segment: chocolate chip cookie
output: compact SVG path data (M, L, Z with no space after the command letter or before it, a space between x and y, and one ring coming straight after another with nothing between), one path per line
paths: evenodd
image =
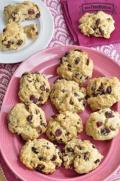
M75 50L71 50L68 52L61 58L60 65L57 69L57 73L62 77L68 80L73 80L80 84L87 80L87 79L92 77L93 67L93 61L88 57L87 53L83 51L78 49L73 49Z
M23 28L22 26L14 22L11 22L7 24L5 28L4 28L2 33L0 35L0 50L3 51L12 50L16 50L21 47L21 46L25 44L27 38Z
M35 104L31 103L27 105L26 105L22 103L17 103L12 109L9 114L8 123L8 127L11 132L16 134L21 135L21 137L25 140L32 140L39 137L41 134L45 132L47 125L45 115L42 109L40 108Z
M78 117L78 114L67 111L62 113L61 113L50 118L47 129L46 133L48 137L51 141L55 141L59 143L65 143L65 144L70 140L76 137L77 137L77 133L81 133L83 130L83 126L82 121L80 117L79 115Z
M91 79L88 85L87 90L87 101L90 106L92 110L97 110L105 108L108 108L112 106L112 105L120 100L120 82L117 77L98 77L100 78L95 78Z
M13 4L7 5L4 9L4 15L7 23L8 22L11 20L15 22L20 22L24 20L30 20L35 19L40 17L40 10L38 6L34 3L30 1L24 1L24 2Z
M86 132L88 135L93 137L93 139L98 140L109 140L113 138L118 134L120 127L120 114L117 112L115 112L108 108L104 109L103 109L99 111L92 113L91 114L87 122L86 127Z
M53 173L58 167L60 167L62 162L60 150L52 143L49 141L45 139L39 139L31 141L30 140L23 146L20 152L20 159L23 164L28 168L40 172L47 174Z
M28 72L30 73L24 73L21 78L20 80L20 84L19 93L18 92L19 97L22 102L27 103L32 102L39 105L40 104L44 104L48 99L50 91L50 86L48 80L44 75L37 72L36 73L32 73Z
M63 156L63 161L64 167L68 169L68 168L73 169L78 173L80 174L84 174L89 172L93 170L98 167L100 163L103 158L103 156L91 142L87 140L82 141L79 139L73 139L66 144L65 149Z
M58 79L52 87L51 93L50 96L51 101L58 111L61 112L65 111L78 112L84 111L84 110L86 103L85 97L86 93L86 92L84 88L80 88L78 83L77 85L77 83L73 81L70 81L63 79L59 80Z
M86 13L80 18L79 23L79 28L82 33L87 36L102 37L108 39L110 38L111 34L115 29L115 22L112 16L112 15L106 13L102 11L97 11L99 12L91 13L86 12L88 13Z

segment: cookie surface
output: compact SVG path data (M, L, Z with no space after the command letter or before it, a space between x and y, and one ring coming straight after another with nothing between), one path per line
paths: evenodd
M97 110L111 107L112 105L120 100L120 81L115 77L98 77L100 78L95 78L91 79L88 85L87 90L87 94L88 98L87 101L90 106L92 110Z
M80 88L78 84L76 82L72 81L68 81L64 79L60 79L62 80L57 80L53 86L51 92L50 97L51 101L58 111L66 111L77 112L84 111L85 103L85 95L86 93L84 88Z
M113 138L118 134L120 127L120 114L117 112L115 112L108 108L92 113L91 114L87 122L86 127L86 132L88 135L93 137L93 139L98 140L109 140Z
M82 83L89 78L93 77L92 76L93 68L93 61L88 57L87 53L82 51L83 50L79 50L75 49L77 50L72 50L66 53L61 59L60 65L57 69L58 74L62 77L68 80L73 80L80 84Z
M50 86L48 80L45 76L41 74L36 72L37 73L24 73L21 78L20 80L20 84L19 93L18 92L19 97L22 102L27 103L32 102L36 104L44 104L48 99L50 91Z
M16 50L20 47L25 43L27 38L25 32L24 34L24 30L22 26L14 22L10 22L10 24L9 22L3 30L3 33L0 34L0 50L4 51L9 50Z
M69 141L65 147L65 149L63 157L63 163L65 168L70 168L74 169L77 173L82 174L87 173L93 170L98 167L103 157L102 155L90 141L86 140L82 141L79 139L74 139L70 141Z
M25 1L21 3L11 4L9 5L4 8L4 15L7 23L8 22L11 20L15 22L20 22L24 20L28 20L35 19L40 17L40 11L38 7L35 3L29 1Z
M80 18L79 23L79 28L84 35L88 36L103 37L109 39L111 34L115 29L114 22L115 24L115 22L112 16L102 11L98 11L97 13L86 13Z
M38 140L29 141L23 146L20 152L20 159L23 164L30 169L34 169L39 172L42 172L47 174L52 173L59 167L61 166L62 161L60 157L61 157L61 154L59 150L54 144L49 141L45 139L36 139Z
M39 137L41 134L45 132L47 124L46 121L45 115L42 109L40 108L36 105L32 103L31 103L27 105L22 104L24 103L19 103L15 105L9 114L9 118L8 125L9 130L13 133L15 133L19 135L25 140L32 140Z
M48 137L51 141L55 141L59 143L65 143L65 144L70 140L77 137L77 133L79 133L83 131L83 126L82 121L80 117L79 115L78 117L78 114L67 111L63 113L61 113L50 118L49 123L48 121L48 125L46 133Z
M32 39L36 39L38 35L38 29L37 24L31 24L29 25L28 25L24 27L24 31L27 35L27 37Z

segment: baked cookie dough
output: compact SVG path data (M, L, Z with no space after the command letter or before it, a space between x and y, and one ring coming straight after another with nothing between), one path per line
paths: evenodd
M80 117L79 115L78 117L78 114L67 111L62 113L61 113L50 118L47 129L46 133L48 137L51 141L55 141L59 143L65 143L65 144L70 140L77 137L77 133L79 133L83 131L83 126L82 121Z
M111 78L105 77L98 77L100 78L95 78L91 79L88 85L87 90L87 97L88 97L87 101L90 106L92 110L97 110L111 107L112 105L120 100L120 82L117 77L109 77Z
M24 73L21 78L20 80L20 84L19 93L18 92L19 97L22 102L27 103L32 102L39 105L40 104L44 104L48 99L50 91L50 86L48 80L45 76L41 74L36 72L37 73L32 73L28 72L30 73Z
M103 109L97 112L91 113L91 114L86 124L86 132L88 135L93 137L93 139L98 140L109 140L113 138L118 134L120 127L120 114L117 112L115 112L108 108L104 109Z
M22 148L20 152L20 159L21 161L27 168L37 170L35 171L41 172L46 174L53 173L57 168L61 166L62 161L61 156L61 154L59 150L54 144L49 141L45 139L36 139L32 141L29 140Z
M61 59L60 65L57 69L57 73L62 77L68 80L73 80L80 84L82 83L89 78L93 77L92 76L93 68L93 62L88 56L86 52L82 52L84 51L77 49L73 49L75 50L71 50L64 55Z
M86 13L80 18L79 23L79 28L82 33L87 36L103 37L109 39L111 35L111 34L115 29L114 22L115 24L115 22L112 16L111 15L106 13L102 11L99 11L95 13Z
M27 37L32 39L36 39L39 33L38 34L38 29L37 24L32 24L28 25L24 27L24 31L27 35Z
M58 111L61 112L65 111L78 112L84 111L85 106L86 102L85 97L86 93L84 88L80 88L78 84L76 82L72 81L68 81L64 79L60 79L62 80L57 80L53 86L52 87L51 93L50 96L51 101Z
M30 20L35 19L40 17L40 12L39 8L35 3L28 1L24 1L24 2L13 4L7 5L4 9L4 14L6 22L9 22L11 20L16 22L20 22L24 20Z
M24 34L24 30L22 26L14 22L10 22L10 24L9 22L3 30L3 33L0 34L0 49L1 51L12 50L16 50L22 46L26 41L27 38L25 32Z
M63 156L63 162L64 166L66 169L70 168L74 169L77 173L82 174L88 173L89 172L93 170L98 167L100 163L103 158L103 156L91 142L87 140L82 141L79 139L73 139L66 144L65 149Z
M8 127L11 132L16 134L21 135L21 137L25 140L32 140L39 137L40 135L46 131L47 124L46 121L45 115L42 109L40 108L35 104L31 103L27 105L26 105L22 103L17 103L10 112L9 114L8 123Z

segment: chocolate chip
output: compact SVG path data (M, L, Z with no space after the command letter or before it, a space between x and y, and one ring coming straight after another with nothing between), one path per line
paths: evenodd
M30 98L31 101L36 104L38 100L34 95L31 95Z
M21 75L23 76L28 75L30 73L26 72Z
M95 148L97 147L93 144L92 147Z
M101 127L103 124L102 122L98 121L97 120L96 125L97 127Z
M82 50L78 49L74 49L74 51L83 52Z
M6 28L4 28L3 31L4 33L6 30Z
M89 57L86 62L86 65L89 65Z
M80 95L75 92L74 94L76 97Z
M47 91L45 92L49 92L49 89L48 88L44 89Z
M99 93L100 94L104 94L105 92L103 83L101 83L101 84L97 90Z
M69 152L73 152L74 151L73 148L69 147L68 146L66 150Z
M63 58L60 58L60 64L63 64L64 61Z
M41 85L40 88L42 91L45 91L45 86L43 85Z
M74 103L71 98L70 100L70 104L73 105Z
M10 48L10 44L8 44L7 43L6 48Z
M40 13L37 13L36 16L36 18L39 18L40 17Z
M80 60L80 58L78 56L75 60L75 64L79 64Z
M63 89L60 91L64 93L66 91Z
M40 112L40 111L36 109L35 112L37 114L41 113Z
M106 90L106 93L110 94L112 91L112 90L111 86L108 86Z
M42 102L43 100L43 98L41 97L39 97L39 101Z
M100 21L99 17L96 21L96 22L97 27L100 23Z
M111 118L115 116L113 114L112 111L111 112L106 111L108 112L105 112L105 117L107 118Z
M42 129L39 127L36 128L38 133L41 134L42 133Z
M57 158L56 154L55 156L54 154L51 160L51 161L55 161Z
M83 106L86 106L87 104L87 102L84 98L83 102Z
M32 147L32 151L36 154L39 153L35 147Z
M27 121L30 122L31 122L33 116L31 115L30 114L27 118Z
M39 158L40 161L44 159L43 158L41 155Z
M36 168L35 170L39 172L40 172L46 167L42 164L39 164Z
M36 14L35 13L34 9L29 9L28 12L29 16L30 15Z
M103 37L104 34L104 31L100 26L99 31Z
M101 161L98 159L97 160L93 162L96 164Z
M59 129L57 129L55 132L55 136L59 137L60 135L61 137L62 131Z
M69 55L69 52L66 52L64 55L65 57Z
M22 45L23 41L24 40L18 40L17 43L17 45Z
M84 160L87 160L85 161L89 160L90 153L88 152L83 153L84 155Z
M110 129L108 128L105 128L101 129L101 134L106 136L107 135L110 133Z

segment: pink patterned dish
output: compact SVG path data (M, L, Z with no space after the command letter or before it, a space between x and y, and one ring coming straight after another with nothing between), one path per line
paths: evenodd
M1 108L0 119L0 139L1 137L0 146L0 150L2 154L5 161L10 168L21 180L26 181L30 181L31 179L35 181L63 181L67 180L72 181L102 181L109 177L109 175L113 173L118 167L120 164L119 149L120 151L120 133L113 141L107 141L103 142L99 141L94 141L89 137L84 134L80 134L79 137L83 139L90 139L96 146L104 156L104 160L97 169L85 175L79 175L72 171L61 168L57 170L54 174L50 175L45 175L37 172L29 170L22 165L19 160L18 156L19 150L23 143L21 139L15 135L10 133L7 128L7 117L8 113L12 106L16 104L19 100L17 94L19 87L19 79L21 75L25 72L30 71L38 71L45 74L49 79L50 83L57 79L56 68L59 63L59 59L67 50L75 48L85 50L94 61L94 70L93 77L102 76L110 76L114 75L120 78L120 73L119 75L120 68L117 64L113 62L110 58L94 50L88 48L76 46L62 46L64 47L51 48L41 51L29 58L23 63L19 67L14 74L10 82ZM50 103L48 103L43 106L43 108L46 114L47 119L57 111L52 107ZM90 112L90 108L87 108L86 111L80 114L84 122L85 122ZM119 103L113 106L114 110L120 111Z

